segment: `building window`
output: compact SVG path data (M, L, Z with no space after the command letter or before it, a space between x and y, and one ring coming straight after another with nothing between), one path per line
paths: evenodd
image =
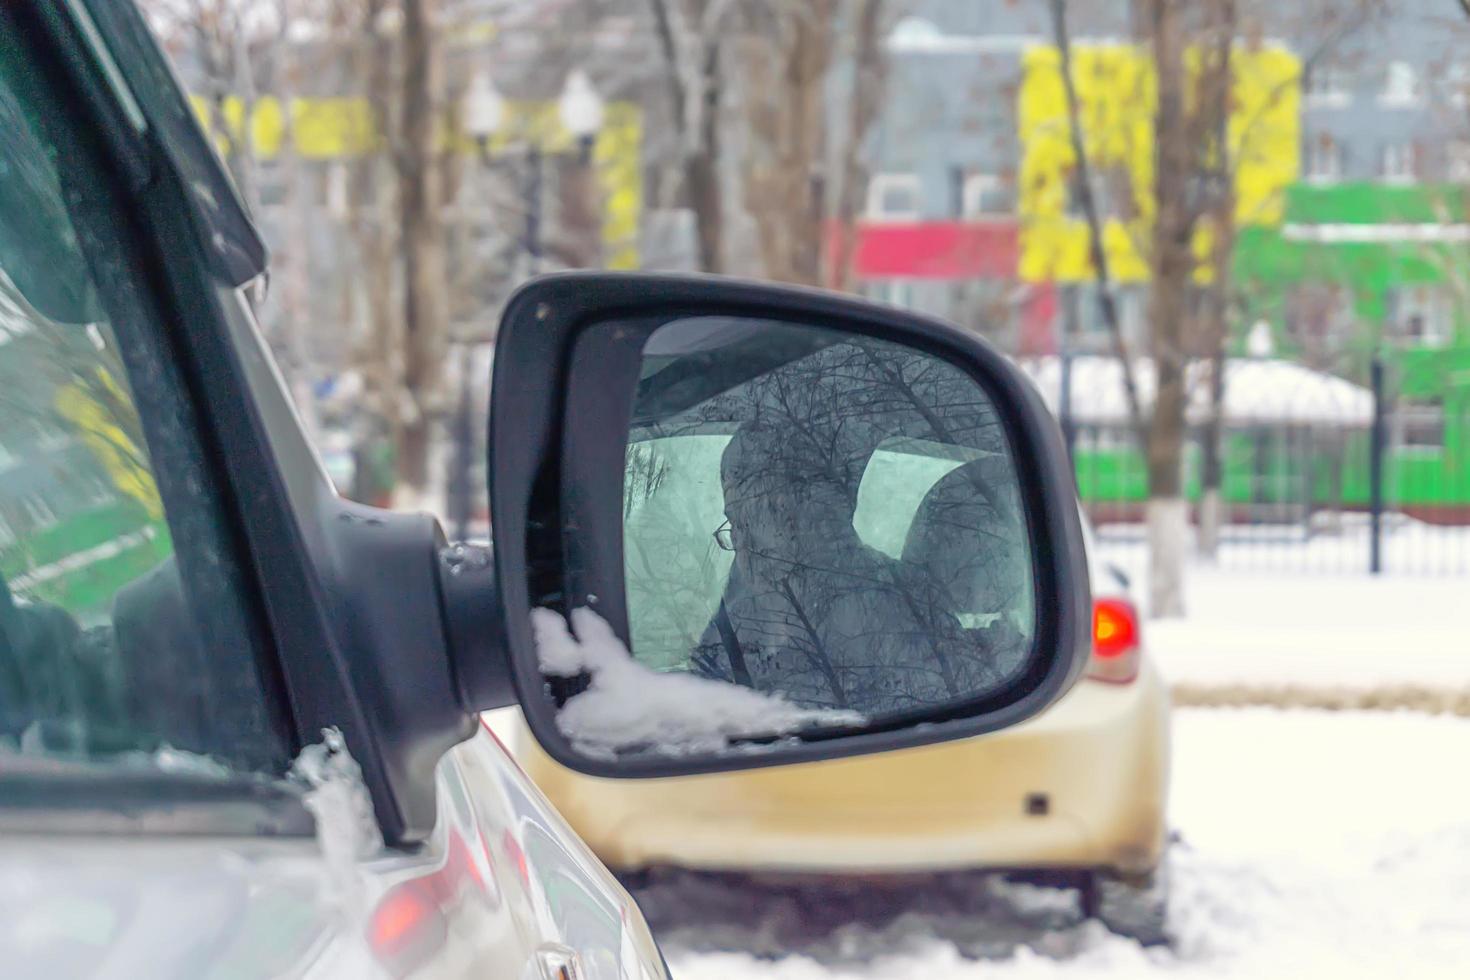
M1014 213L1014 193L1010 182L995 174L969 174L964 178L961 196L961 216L966 219L975 219L1009 217Z
M46 528L56 523L56 515L45 495L38 493L32 493L22 498L21 503L24 509L32 531Z
M1453 305L1451 298L1445 289L1431 285L1400 286L1390 291L1388 298L1389 319L1397 339L1406 346L1431 347L1444 347L1452 335Z
M1347 73L1339 66L1328 62L1324 62L1313 66L1304 78L1304 95L1308 107L1342 107L1351 103Z
M1127 425L1080 425L1077 434L1077 443L1088 450L1109 451L1120 451L1135 450L1138 444L1137 437ZM1094 394L1087 391L1084 396ZM1072 395L1076 399L1077 393Z
M918 219L921 211L921 185L919 177L913 174L880 174L874 176L869 183L866 210L868 219L879 221L913 221Z
M289 196L285 169L277 160L263 160L256 161L255 181L259 204L263 208L280 207L287 203Z
M1111 350L1112 346L1110 331L1102 307L1099 284L1095 282L1081 282L1067 290L1067 301L1071 307L1063 313L1071 319L1072 335L1078 348L1084 350ZM1113 285L1112 292L1114 305L1124 342L1130 346L1136 346L1144 339L1147 298L1146 287Z
M1125 166L1100 167L1089 170L1089 182L1098 219L1105 222L1109 220L1131 221L1138 217L1131 177ZM1067 185L1067 216L1074 220L1084 220L1086 216L1082 201L1080 173L1075 168L1069 177Z
M1416 105L1421 101L1422 91L1417 73L1410 63L1403 61L1394 61L1389 63L1385 71L1383 87L1378 100L1380 104L1386 106L1407 107Z
M913 308L915 299L913 281L905 279L882 279L869 281L863 285L863 291L867 298L892 306L907 309Z
M1398 426L1397 443L1399 449L1409 451L1417 455L1435 455L1442 452L1445 444L1445 422L1443 408L1437 404L1412 404L1404 407L1396 414Z
M1461 140L1448 143L1446 150L1446 177L1449 181L1459 183L1470 183L1470 142Z
M1470 103L1470 66L1456 60L1446 65L1439 79L1439 88L1442 99L1455 107L1462 108Z
M1404 142L1391 142L1383 145L1381 149L1379 173L1382 181L1395 183L1412 183L1417 177L1417 154L1415 144Z
M1307 141L1305 157L1305 176L1307 180L1318 182L1333 182L1341 179L1343 167L1343 154L1341 145L1328 134L1324 133Z
M1338 359L1353 335L1355 327L1351 293L1339 283L1305 282L1292 285L1285 296L1285 330L1300 350L1307 366L1315 368L1330 368L1336 366Z

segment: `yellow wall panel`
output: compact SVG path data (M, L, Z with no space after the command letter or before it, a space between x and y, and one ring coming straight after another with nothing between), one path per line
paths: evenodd
M379 141L370 104L362 98L300 98L289 100L290 125L279 99L264 96L255 102L249 117L252 151L257 158L270 159L292 147L305 159L323 161L374 152ZM641 108L630 102L615 102L606 106L604 125L593 148L603 202L604 264L613 269L637 269L639 262L638 242L642 211L642 156L643 122ZM575 152L575 138L562 127L555 102L507 102L502 130L488 141L487 150L492 156L515 152L517 147L533 143L548 155ZM238 138L243 131L245 111L242 100L230 96L220 106L221 119L217 125L209 101L194 95L190 102L206 129L214 133L220 152L226 152L228 138ZM460 152L478 152L475 142L460 132L444 136Z
M1121 283L1142 282L1149 277L1147 251L1155 205L1152 195L1154 152L1153 123L1157 93L1152 61L1147 48L1118 42L1073 45L1072 65L1085 148L1090 166L1113 199L1103 237L1112 276ZM1027 282L1076 282L1094 279L1085 222L1067 213L1068 186L1075 163L1058 49L1040 44L1027 50L1017 102L1021 149L1018 206L1021 221L1019 275ZM1234 79L1229 134L1235 166L1238 223L1273 224L1281 220L1285 189L1299 173L1299 61L1294 54L1273 45L1253 49L1239 48L1233 53ZM1201 257L1208 254L1209 232L1203 229L1193 245ZM1188 65L1198 66L1197 55L1190 53Z

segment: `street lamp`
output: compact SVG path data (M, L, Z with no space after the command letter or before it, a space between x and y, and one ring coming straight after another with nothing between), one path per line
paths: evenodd
M463 114L465 131L475 140L483 158L488 158L488 143L490 138L499 131L504 122L505 108L504 99L488 75L478 71L473 77L464 97Z
M477 70L466 90L462 107L464 129L475 141L479 149L482 163L489 164L489 141L506 123L506 106L504 98L486 73ZM541 251L542 163L540 145L533 139L529 139L523 148L526 161L523 190L525 217L523 245L528 257L531 275L539 271Z
M577 140L580 162L585 165L591 160L594 140L604 121L604 103L585 71L576 68L567 78L558 103L559 116L563 127Z

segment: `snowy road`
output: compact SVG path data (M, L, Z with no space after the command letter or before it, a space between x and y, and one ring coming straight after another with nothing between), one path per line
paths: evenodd
M679 980L829 980L836 977L937 978L1139 977L1444 978L1470 978L1470 720L1416 715L1189 709L1177 711L1172 819L1183 838L1174 863L1174 949L1146 951L1078 919L1069 894L1015 886L995 887L982 904L985 913L960 917L921 901L922 908L881 922L798 939L801 954L766 960L727 948L770 952L791 911L775 901L750 927L725 933L677 928L663 938Z

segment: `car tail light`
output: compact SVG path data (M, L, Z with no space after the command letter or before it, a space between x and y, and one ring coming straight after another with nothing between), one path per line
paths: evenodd
M1088 676L1094 679L1114 683L1129 683L1138 675L1141 641L1139 619L1135 607L1127 600L1115 598L1102 598L1094 600L1093 626L1093 650Z

